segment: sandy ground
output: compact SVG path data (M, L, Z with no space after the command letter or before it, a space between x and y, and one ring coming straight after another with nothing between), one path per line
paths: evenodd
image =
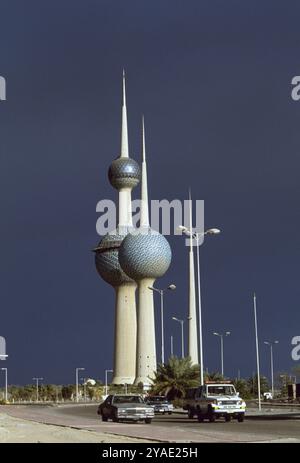
M73 429L69 427L58 426L42 424L36 422L28 421L12 417L2 413L0 415L0 443L138 443L142 440L127 437L111 435L112 434L94 432L82 430Z

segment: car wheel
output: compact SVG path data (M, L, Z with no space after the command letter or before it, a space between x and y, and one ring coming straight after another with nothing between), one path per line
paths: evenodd
M231 415L225 415L225 422L230 422L231 420Z
M188 413L188 417L189 419L193 419L194 417L194 413L192 409L190 408L189 407Z
M239 423L240 422L243 422L244 420L244 414L242 413L243 414L239 414L237 419Z
M151 424L152 420L151 418L146 418L145 421L146 424Z
M203 416L199 414L197 418L198 418L198 422L201 423L205 420L204 419Z
M107 422L108 420L107 416L106 416L102 414L102 420L103 422Z
M172 412L168 412L168 415L172 415Z

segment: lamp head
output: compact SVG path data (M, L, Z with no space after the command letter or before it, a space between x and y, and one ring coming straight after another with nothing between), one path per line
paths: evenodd
M214 235L222 233L221 232L221 230L217 228L213 228L209 229L204 233Z
M177 228L178 231L180 231L184 232L188 230L188 228L182 225L179 225Z

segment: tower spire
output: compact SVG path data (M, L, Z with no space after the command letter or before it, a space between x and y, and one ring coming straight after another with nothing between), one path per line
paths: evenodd
M128 138L127 116L126 97L126 88L125 75L125 71L123 68L123 94L122 115L122 119L121 140L121 152L120 157L129 157Z
M145 141L145 134L144 115L142 118L142 168L141 191L141 217L140 224L141 228L149 228L149 217L148 200L148 196L147 173L146 156Z

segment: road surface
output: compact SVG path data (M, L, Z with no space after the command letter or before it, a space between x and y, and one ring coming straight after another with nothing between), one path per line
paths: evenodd
M243 423L239 423L235 420L229 423L220 420L214 423L205 422L200 424L196 419L190 421L185 415L177 414L163 416L158 414L149 426L143 423L124 423L102 422L96 413L97 405L83 405L44 406L33 405L29 406L19 405L1 407L6 413L16 417L46 423L66 426L98 432L138 438L142 441L146 439L163 442L294 442L300 442L300 416L287 418L277 417L256 417L246 418Z

